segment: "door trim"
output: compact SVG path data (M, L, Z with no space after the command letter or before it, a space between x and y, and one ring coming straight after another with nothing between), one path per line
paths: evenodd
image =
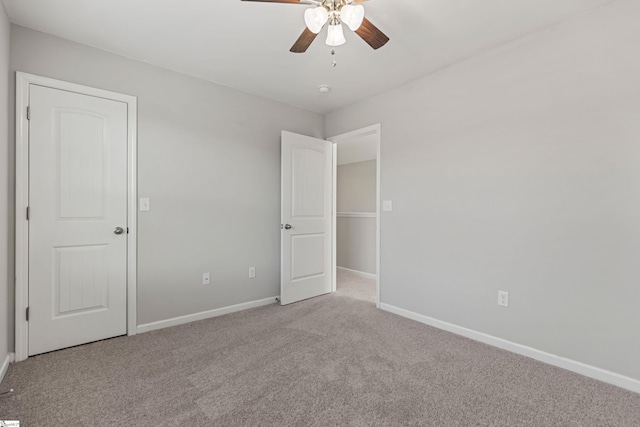
M16 72L16 158L15 265L15 361L22 361L28 359L28 324L26 320L26 310L28 303L28 261L29 249L28 222L26 218L26 210L29 198L29 159L28 155L29 129L27 117L27 107L29 103L29 88L31 84L127 103L127 201L128 205L127 224L129 231L127 237L127 335L135 335L137 323L137 163L137 97L71 83L21 72Z
M328 138L327 140L333 142L333 185L332 234L332 291L336 292L337 258L337 211L337 144L341 142L354 138L372 135L377 135L376 170L376 307L380 308L381 283L380 276L380 226L381 222L380 211L381 200L380 191L381 139L381 124L376 124L370 126Z

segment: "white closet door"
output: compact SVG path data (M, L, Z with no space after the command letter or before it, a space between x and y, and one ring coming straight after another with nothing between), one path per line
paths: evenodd
M30 88L29 155L30 168L29 185L29 333L28 354L32 355L115 336L126 334L127 246L127 104L120 102L31 84Z

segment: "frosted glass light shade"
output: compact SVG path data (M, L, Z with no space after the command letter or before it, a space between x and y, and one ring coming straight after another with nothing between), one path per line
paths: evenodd
M340 46L346 42L343 31L342 25L339 23L335 24L330 24L328 27L328 32L326 42L327 45L332 46Z
M344 5L340 11L340 17L341 21L347 25L352 31L356 31L361 25L363 21L364 17L364 7L361 5Z
M328 19L328 11L324 7L320 6L319 7L308 9L305 12L304 17L307 28L311 31L316 34L320 31Z

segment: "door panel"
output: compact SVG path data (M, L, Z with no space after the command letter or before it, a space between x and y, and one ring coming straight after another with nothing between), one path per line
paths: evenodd
M324 218L325 212L325 177L324 172L326 164L326 158L324 150L324 146L314 147L310 147L306 145L294 146L291 149L292 153L291 157L292 179L291 183L292 187L291 214L291 219L302 218L316 218L320 219Z
M324 258L325 260L325 233L318 234L296 235L291 235L291 249L292 263L291 280L294 281L320 275L325 272Z
M55 253L53 286L54 304L55 308L53 316L54 319L68 314L106 309L108 296L107 282L104 273L106 267L105 262L105 255L108 245L85 245L87 246L64 247L54 248Z
M29 355L36 354L119 335L126 334L126 279L127 235L113 233L116 227L127 228L127 107L125 103L31 84L29 95L31 118L29 122L29 208Z
M330 142L282 131L282 224L290 226L282 229L281 301L283 305L331 292L331 249L332 153L332 146Z
M57 137L59 161L59 213L60 219L72 219L103 218L103 200L105 196L104 181L105 176L104 165L108 139L103 134L106 129L105 117L96 116L83 111L62 111L54 108L55 119L54 124L57 128Z

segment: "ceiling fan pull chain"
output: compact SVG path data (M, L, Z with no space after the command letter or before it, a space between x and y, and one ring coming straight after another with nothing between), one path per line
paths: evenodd
M331 49L331 54L334 59L333 60L331 65L332 67L336 67L337 63L335 59L335 49Z

